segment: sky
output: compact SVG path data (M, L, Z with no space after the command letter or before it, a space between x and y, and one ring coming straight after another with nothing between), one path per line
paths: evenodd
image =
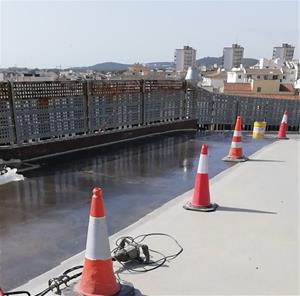
M55 1L24 1L0 0L0 67L16 66L21 67L39 68L60 67L87 66L109 61L125 63L174 61L174 50L188 44L197 50L197 58L209 56L221 56L223 48L237 42L245 48L244 57L258 58L262 57L271 58L274 45L279 47L283 43L290 43L296 47L295 58L299 58L299 0L267 1L248 0L232 1L219 0L203 1L146 1L142 0L136 1Z

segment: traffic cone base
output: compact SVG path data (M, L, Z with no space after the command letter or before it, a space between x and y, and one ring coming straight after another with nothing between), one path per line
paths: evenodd
M214 203L215 204L210 204L207 206L196 206L191 203L192 202L187 202L183 207L184 209L189 210L195 211L208 212L216 211L216 210L218 206L218 205Z
M128 282L122 282L124 281L120 282L120 290L116 293L112 295L110 294L108 295L115 296L134 296L136 292L136 291L132 284ZM83 295L90 296L95 294L82 294L82 293L78 291L78 285L80 284L76 283L78 284L72 284L64 289L62 292L62 296L81 296ZM101 294L101 296L104 296L104 294Z
M113 271L112 264L112 260L90 260L85 257L84 267L85 267L83 271L80 283L75 287L76 291L81 294L86 296L115 295L120 290L120 286L116 280ZM93 291L102 291L101 294L94 294ZM95 281L95 275L100 279L97 281Z
M225 157L221 159L226 162L244 162L248 160L250 159L244 156L239 158L235 158L228 156Z

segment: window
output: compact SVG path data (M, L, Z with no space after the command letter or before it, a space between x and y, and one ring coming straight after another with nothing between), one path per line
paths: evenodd
M286 79L286 76L284 74L283 79Z
M247 75L247 78L250 79L252 78L252 75Z
M257 92L261 92L261 87L257 87Z
M260 75L257 75L257 79L260 79Z
M278 75L273 75L273 80L277 80L278 79Z
M264 75L264 80L268 80L268 75Z
M238 75L238 79L241 79L242 76L240 75Z

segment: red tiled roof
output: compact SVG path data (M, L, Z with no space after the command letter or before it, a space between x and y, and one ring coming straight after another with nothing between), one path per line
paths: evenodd
M294 88L292 84L280 84L279 92L280 91L286 92L290 92L294 93Z
M249 91L250 93L251 89L251 83L226 83L225 81L224 86L224 91L241 91L245 92L243 91Z
M278 94L270 94L252 93L233 93L229 93L225 95L229 95L238 96L255 97L263 98L274 99L287 99L296 100L300 100L300 95L296 95Z

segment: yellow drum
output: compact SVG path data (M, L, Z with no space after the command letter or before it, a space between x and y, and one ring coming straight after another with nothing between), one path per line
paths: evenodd
M255 121L254 124L253 133L252 137L254 138L252 139L262 138L264 137L266 128L266 122L262 121L264 122L259 121Z

